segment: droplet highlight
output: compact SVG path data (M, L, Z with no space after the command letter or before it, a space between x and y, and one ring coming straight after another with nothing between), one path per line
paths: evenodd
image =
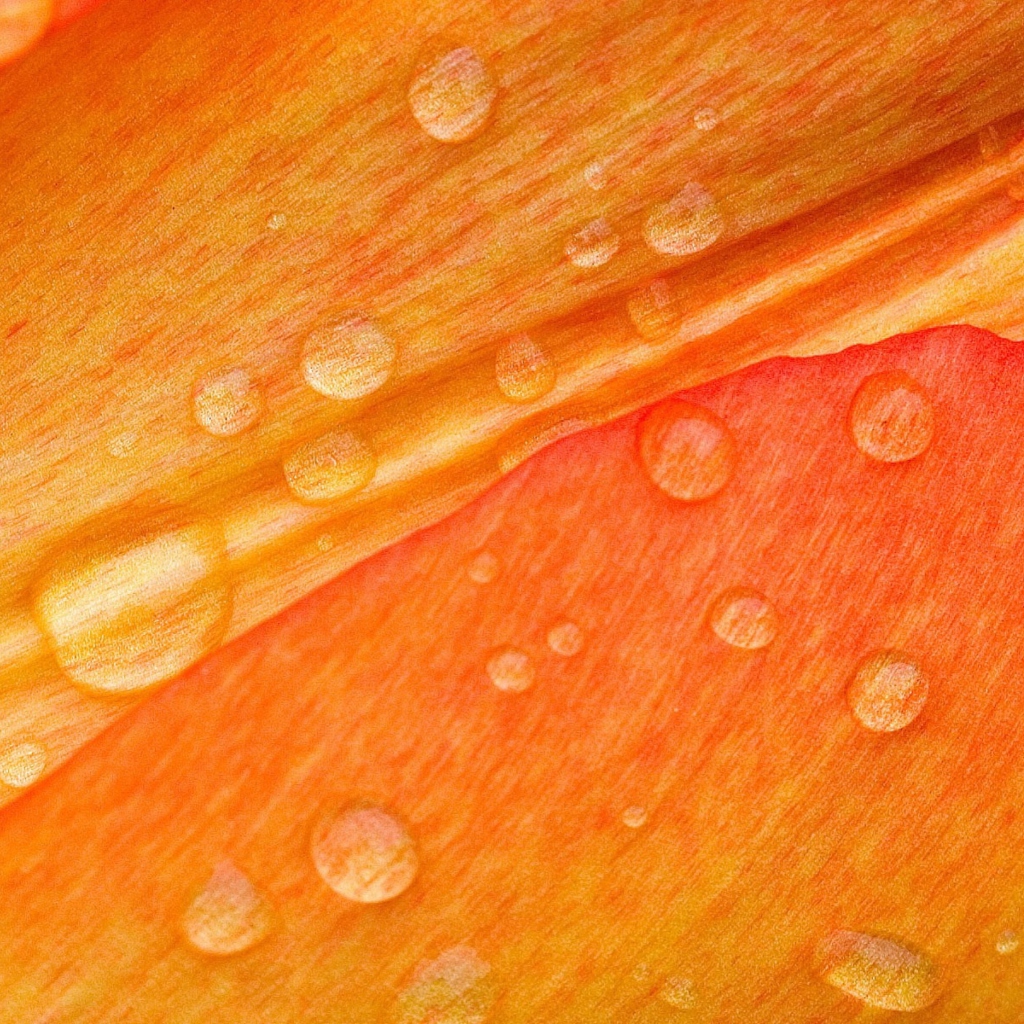
M372 480L376 472L377 462L374 452L364 440L352 431L339 429L320 436L298 448L284 461L284 472L287 484L294 495L302 500L315 503L332 501L360 491Z
M496 380L498 388L504 396L514 402L527 403L541 398L552 390L556 381L555 367L544 349L527 334L518 334L506 340L499 348L496 355Z
M848 703L854 715L861 724L870 730L880 732L893 732L904 728L915 720L924 708L927 699L929 687L927 678L916 661L904 653L894 650L883 650L870 655L861 662L847 691Z
M270 903L256 889L246 875L230 861L223 861L216 866L206 885L185 911L182 926L188 942L199 951L216 956L228 956L250 949L267 936L273 924L273 913Z
M642 805L631 805L624 810L622 814L622 821L625 826L632 829L637 829L645 825L648 819L648 812Z
M1014 953L1019 949L1020 941L1018 934L1014 931L1009 929L1001 932L996 941L996 951L1001 955L1010 955Z
M849 429L856 446L866 455L876 460L891 463L907 461L921 455L931 442L934 430L934 409L930 398L924 388L907 373L897 370L875 374L865 379L858 389L851 404L849 416Z
M555 625L550 629L547 635L548 646L553 652L564 657L572 657L581 651L584 645L584 635L582 629L573 622L566 621Z
M366 397L380 389L392 374L397 354L396 345L374 320L364 315L352 315L336 323L317 327L304 342L301 360L302 374L309 386L324 396L341 400L355 400Z
M617 252L621 243L620 237L604 218L597 218L572 234L566 242L564 250L567 258L576 267L586 269L598 267L608 262Z
M658 204L650 210L644 224L644 238L649 247L660 254L673 256L694 254L705 249L717 241L724 231L724 220L714 197L698 183L690 182L670 201Z
M438 141L453 143L466 141L480 134L488 122L497 96L497 87L488 69L471 48L458 47L436 58L429 59L418 68L409 87L408 100L413 116L427 134Z
M401 1024L483 1024L495 1000L495 991L491 979L491 967L469 946L458 946L442 952L436 959L419 964L409 984L400 994L398 1019Z
M32 785L43 775L47 761L47 752L43 745L34 741L23 741L11 744L0 750L0 780L9 787L21 789Z
M669 280L657 278L632 293L627 301L628 314L637 331L645 338L662 338L674 328L681 318L680 305L674 288Z
M533 661L529 655L515 647L502 647L493 652L487 660L486 671L492 682L500 691L517 693L527 690L535 683L536 671Z
M252 427L262 416L265 408L262 390L249 372L245 368L236 367L230 369L215 371L200 377L193 390L192 402L194 418L199 426L208 433L215 436L231 436L239 434Z
M761 649L770 644L777 634L779 622L775 609L762 594L752 588L737 586L724 591L713 603L709 612L708 620L713 631L722 640L731 646L749 650Z
M476 554L471 561L468 570L468 575L473 582L483 585L492 582L497 576L500 570L500 563L496 556L488 551L481 551Z

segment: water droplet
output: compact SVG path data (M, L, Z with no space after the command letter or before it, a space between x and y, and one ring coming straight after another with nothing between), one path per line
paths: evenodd
M716 202L709 192L697 183L691 182L668 202L657 204L649 212L644 225L644 237L647 244L658 253L666 255L686 255L702 251L716 241L724 231L724 220Z
M409 984L399 996L399 1024L482 1024L491 1008L495 998L494 988L490 981L491 968L471 947L460 946L444 951L435 959L419 964Z
M607 184L607 180L606 167L604 163L597 161L593 161L584 168L583 175L584 179L589 188L595 191L603 189Z
M573 265L579 268L595 268L608 262L618 250L620 245L620 237L604 218L597 218L586 225L570 236L565 245L565 255Z
M1004 142L995 126L987 125L978 132L978 143L980 154L985 161L993 161L1001 155L1005 148Z
M818 972L827 983L873 1007L908 1012L923 1009L936 1000L940 990L939 972L930 958L888 938L844 930L832 933L818 948Z
M847 692L849 706L860 723L872 731L891 732L904 728L916 719L924 707L928 694L928 681L917 663L907 655L895 650L883 650L870 655L861 662Z
M287 223L287 218L285 214L279 212L275 212L268 217L267 224L267 228L272 231L277 231L283 229Z
M733 587L723 592L713 604L709 613L709 621L712 629L719 638L731 646L751 650L763 648L772 642L778 630L778 617L774 609L764 596L755 590L745 587Z
M284 472L288 486L296 497L311 502L331 501L359 491L371 481L376 471L376 456L367 443L352 431L340 429L321 435L297 449L284 461Z
M261 390L247 369L237 367L231 369L215 371L202 376L197 382L193 391L193 411L196 421L202 429L215 436L234 436L253 426L264 413L264 398Z
M656 406L642 421L640 432L640 449L642 460L651 479L659 488L672 497L684 501L699 501L713 496L723 488L733 474L737 457L735 441L727 426L714 414L707 410L683 401L673 399Z
M397 354L395 344L371 318L361 315L352 315L336 323L319 327L312 332L304 343L301 361L302 373L307 383L320 394L336 399L353 400L368 396L382 387L392 373Z
M230 861L222 861L215 868L207 884L186 910L183 919L183 931L189 943L202 952L214 955L225 956L245 951L264 939L271 929L273 914L270 904L255 888L245 874Z
M347 899L361 903L376 903L394 899L408 889L417 875L419 860L415 845L405 826L391 814L376 806L360 806L325 816L318 823L312 835L311 850L314 863L323 880L336 892Z
M488 551L481 551L476 554L470 564L468 574L472 581L479 584L485 584L495 580L500 568L499 559Z
M572 622L565 621L554 626L548 631L547 640L550 650L565 657L570 657L576 654L582 649L584 642L584 635L579 626Z
M709 131L717 127L720 122L720 117L718 113L714 108L706 107L696 111L693 116L693 122L696 128L701 131Z
M504 647L496 650L489 657L486 667L487 673L496 687L504 692L522 692L534 685L536 673L534 663L527 653L512 647Z
M556 380L555 368L546 352L526 334L518 334L508 339L499 347L496 357L496 379L498 387L505 397L516 402L527 403L538 399L552 390Z
M130 432L122 432L110 438L107 443L107 451L113 458L124 459L131 458L136 452L139 440L138 435Z
M88 688L118 694L144 688L174 676L213 649L223 635L231 607L224 537L219 524L195 517L163 515L141 530L135 523L124 530L115 525L66 548L33 586L33 609L61 667L74 682Z
M662 1002L681 1010L690 1010L696 1008L697 1002L693 982L687 978L673 976L668 978L663 982L658 991L658 997Z
M436 58L429 59L418 68L409 87L408 98L413 115L424 131L434 139L450 143L466 141L478 135L487 124L497 95L497 88L489 71L474 51L467 47L458 47Z
M26 788L37 781L45 769L47 758L46 750L40 743L32 741L22 741L10 745L0 751L0 781L13 788Z
M645 825L648 819L648 812L643 806L637 805L633 805L626 808L622 814L622 821L624 825L632 829L637 829Z
M317 548L322 552L327 552L334 548L335 542L333 536L330 534L326 533L320 535L316 541Z
M996 941L996 950L1001 955L1010 955L1017 951L1020 943L1019 937L1015 931L1007 929L1001 932Z
M907 373L897 370L871 375L864 380L856 392L850 409L849 426L854 442L863 453L876 460L892 463L906 461L920 455L929 445L934 431L934 411L930 398L922 386Z
M680 318L679 302L674 289L669 281L660 278L652 281L632 293L627 302L628 313L632 322L640 334L645 337L660 337L668 333Z

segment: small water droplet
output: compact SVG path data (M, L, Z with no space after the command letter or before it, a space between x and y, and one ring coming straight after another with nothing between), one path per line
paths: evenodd
M516 402L527 403L538 399L552 390L556 381L556 369L544 349L525 334L518 334L506 340L499 348L496 355L496 380L499 389L506 398Z
M736 647L751 650L763 648L772 642L778 630L778 615L764 596L757 591L746 587L733 587L723 592L713 604L709 613L709 622L716 635L727 644Z
M480 584L487 584L495 579L500 569L499 559L489 551L481 551L475 555L468 568L468 575L473 582Z
M333 500L358 492L370 482L375 474L377 463L375 454L367 443L352 431L340 429L328 432L299 447L284 461L284 472L288 486L296 497L313 503Z
M186 910L183 919L183 930L189 943L201 952L221 956L231 955L251 948L266 937L272 927L273 914L270 904L254 887L248 877L231 862L226 860L217 865L203 890L199 893Z
M514 647L503 647L494 651L487 660L486 670L493 684L499 689L506 692L522 692L534 685L536 674L534 663L528 654Z
M980 154L985 161L992 161L999 157L1005 148L1004 142L995 126L990 124L982 128L977 135Z
M490 980L491 968L471 947L459 946L443 951L436 959L423 962L416 968L410 983L399 996L399 1024L482 1024L494 1002L495 992Z
M733 474L737 458L735 441L727 426L713 412L680 400L672 399L657 406L649 412L642 422L640 432L640 449L642 460L651 479L659 488L672 497L684 501L699 501L713 496L725 486Z
M235 367L230 369L214 371L199 378L194 388L192 397L194 418L201 428L214 436L234 436L253 426L264 413L264 398L259 386L246 368Z
M702 251L714 243L724 231L724 220L715 200L707 190L697 183L691 182L668 202L657 204L649 212L644 225L644 237L647 244L658 253L666 255L686 255Z
M720 116L715 109L708 107L704 107L696 111L693 116L693 122L696 128L701 131L709 131L714 129L720 122Z
M565 657L570 657L578 653L584 645L584 634L580 627L572 622L567 621L555 625L548 631L547 640L550 649L555 653Z
M872 731L891 732L904 728L916 719L926 703L929 687L927 679L917 663L907 655L895 650L883 650L870 655L861 662L847 691L849 706L860 723Z
M368 396L382 387L392 373L397 353L396 345L374 320L360 313L331 324L318 327L309 335L304 344L301 361L302 373L307 383L320 394L334 399L355 400Z
M424 131L434 139L450 143L466 141L478 135L487 124L497 96L497 88L491 74L475 52L467 47L457 47L440 56L423 62L417 70L409 87L408 99L413 115Z
M415 845L405 826L391 814L376 806L360 806L324 816L316 826L311 839L311 852L316 869L328 886L345 898L360 903L377 903L394 899L408 889L418 873L419 859Z
M122 432L110 438L107 443L108 453L113 457L119 459L129 459L135 454L139 441L138 435L131 432Z
M633 805L626 808L622 814L622 821L624 825L632 829L637 829L645 825L648 819L648 812L643 806L637 805Z
M620 238L605 218L597 218L584 226L569 237L565 245L565 255L574 266L585 269L598 267L606 263L613 257L620 247Z
M318 549L322 552L327 552L334 548L335 542L333 536L328 533L320 535L317 539L316 544Z
M599 161L593 161L584 168L583 174L584 180L589 188L595 191L603 189L607 184L607 178L606 165Z
M1009 929L1001 932L996 941L996 950L1001 955L1010 955L1017 951L1020 943L1019 936L1015 931Z
M0 781L13 788L26 788L36 782L45 770L47 758L46 750L40 743L33 741L23 741L9 745L0 751Z
M657 278L632 293L627 301L628 312L631 320L640 334L645 337L661 337L668 333L680 318L679 302L672 285L668 280Z
M690 1010L696 1008L697 1002L693 983L691 979L676 976L672 976L664 980L658 991L658 998L666 1004L681 1010Z
M824 981L868 1005L876 1008L909 1012L923 1009L935 1001L940 991L939 971L929 957L888 938L840 929L831 934L818 948L818 971Z
M869 376L860 385L851 404L849 426L854 442L863 453L876 460L892 463L910 460L923 453L931 441L934 429L934 412L932 402L923 387L906 372L887 371Z
M277 231L283 229L287 223L287 218L284 213L276 212L268 216L267 224L267 228L272 231Z

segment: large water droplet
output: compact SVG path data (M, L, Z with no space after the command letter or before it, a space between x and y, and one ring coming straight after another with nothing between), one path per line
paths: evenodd
M528 654L514 647L503 647L496 650L490 655L486 666L487 674L498 689L508 692L523 692L535 683L536 673L534 663Z
M525 334L518 334L506 340L499 348L496 355L496 379L498 387L504 396L515 402L527 403L538 399L552 390L556 381L556 370L544 349Z
M709 614L709 623L717 636L731 646L752 650L763 648L772 642L778 630L778 617L773 607L761 593L748 587L733 587L723 592L712 605Z
M823 979L831 985L873 1007L908 1012L923 1009L935 1001L940 991L939 971L929 957L888 938L845 930L832 933L818 948L818 970Z
M680 318L679 302L672 285L668 280L658 278L652 281L633 292L627 301L628 312L631 320L638 331L642 336L650 338L662 337L671 331Z
M223 861L217 865L203 890L199 893L186 910L182 921L184 934L191 945L205 953L222 956L238 953L249 949L266 937L272 927L273 913L270 904L255 888L247 877L231 861Z
M331 888L345 898L360 903L377 903L393 899L405 892L413 882L419 869L419 859L415 845L405 826L391 814L376 806L360 806L324 816L314 828L311 843L311 852L317 871Z
M247 369L237 367L211 372L201 377L194 387L192 400L194 417L201 428L214 436L234 436L253 426L264 412L264 399L261 389Z
M1000 933L996 941L996 950L1001 955L1011 955L1019 949L1020 942L1018 934L1014 930L1007 929Z
M389 336L369 316L352 315L336 323L316 328L305 341L301 358L302 373L308 384L319 393L335 399L353 400L365 397L381 388L392 372L396 357L396 346Z
M576 654L582 649L584 642L584 634L580 627L574 623L568 621L557 624L550 629L547 636L548 645L552 651L564 657L570 657Z
M658 204L649 211L644 227L644 238L648 245L657 252L666 255L686 255L701 251L715 242L724 231L724 220L715 200L707 190L692 181L668 202Z
M675 976L669 976L658 989L658 997L662 1002L681 1010L690 1010L696 1008L697 1002L694 985L691 979Z
M471 947L460 946L444 951L435 959L419 964L410 982L399 997L399 1024L483 1024L495 998L494 989L489 980L491 968Z
M622 821L624 825L632 829L637 829L645 825L648 819L648 812L642 805L631 805L624 810L622 814Z
M581 268L595 268L608 262L618 250L620 245L620 237L604 218L597 218L578 230L567 239L565 246L565 255L574 266Z
M468 575L473 582L480 584L487 584L495 579L500 569L500 563L496 556L488 551L481 551L476 554L470 563L468 570Z
M865 455L883 462L901 462L917 457L929 446L934 430L934 411L930 398L922 386L907 373L897 370L875 374L865 379L857 390L850 408L849 426L854 442Z
M654 483L673 498L684 501L699 501L713 496L723 488L734 472L737 456L735 441L727 426L713 412L680 400L670 400L657 406L649 412L642 422L640 430L640 453L647 472Z
M23 741L14 743L0 750L0 779L5 785L15 788L24 788L30 786L39 779L46 767L47 757L46 749L40 743L33 741Z
M334 500L361 490L370 482L375 474L377 463L375 454L367 443L351 430L339 429L327 433L301 446L284 461L284 471L287 484L296 497L314 503Z
M872 731L889 732L900 730L915 720L925 705L928 694L928 680L917 663L907 655L895 650L883 650L870 655L861 662L847 691L849 706L860 723Z
M409 87L408 100L414 117L426 133L437 140L450 143L466 141L478 135L488 122L497 94L497 88L489 71L474 51L467 47L458 47L438 57L428 59L417 70Z

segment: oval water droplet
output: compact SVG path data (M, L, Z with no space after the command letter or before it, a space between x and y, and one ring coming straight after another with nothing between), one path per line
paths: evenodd
M631 320L639 333L643 336L649 338L663 337L670 332L680 319L681 313L675 290L669 280L655 279L633 292L627 301L628 312Z
M515 402L526 403L537 400L551 391L556 383L556 369L544 349L526 334L518 334L506 340L499 348L496 355L496 380L499 389L505 397Z
M720 116L715 109L708 107L697 109L693 116L693 122L695 127L700 131L709 131L717 127L720 122Z
M43 745L35 741L27 740L8 745L0 751L0 781L11 788L26 788L36 782L44 772L47 760L47 752Z
M736 443L730 431L718 416L708 410L674 398L657 406L642 421L640 431L640 454L649 476L660 489L672 497L687 502L704 500L718 493L733 475L737 458Z
M368 444L354 432L342 428L327 433L304 444L290 455L284 462L284 472L288 486L296 497L313 503L331 501L357 492L365 487L374 477L377 465L376 456Z
M584 634L580 627L572 622L567 621L555 625L548 632L547 641L550 648L553 652L564 657L570 657L578 653L584 645Z
M488 69L470 47L458 47L436 57L431 57L421 63L409 87L408 100L413 115L423 130L433 138L446 143L462 142L477 136L488 123L497 95L497 87Z
M910 460L924 452L932 439L934 428L934 409L930 398L924 388L907 373L896 369L868 376L858 388L850 407L849 428L855 444L863 453L876 460L892 463Z
M658 998L668 1005L681 1010L690 1010L696 1008L697 1002L693 981L689 978L674 976L669 976L658 989Z
M199 951L216 956L226 956L249 950L267 936L272 926L273 914L270 904L254 887L248 877L230 861L222 861L217 865L205 886L185 911L182 926L188 942Z
M494 685L499 689L506 692L523 692L534 684L536 676L535 665L529 655L515 647L503 647L496 650L489 656L486 667L487 673Z
M620 238L605 218L596 218L574 233L567 239L564 250L566 256L574 266L584 269L598 267L608 262L616 253L620 246Z
M311 841L311 852L316 869L328 886L344 898L361 903L378 903L396 898L408 889L418 873L419 859L415 844L406 827L391 814L376 806L359 806L326 815L315 826Z
M860 723L872 731L891 732L904 728L917 718L926 703L929 687L928 680L915 660L900 651L884 650L873 653L861 662L847 691L847 697L851 710Z
M1019 936L1015 931L1008 929L1000 933L996 941L996 950L1001 955L1010 955L1016 952L1020 944Z
M318 327L309 335L304 344L301 361L302 373L307 383L320 394L334 399L355 400L368 396L382 387L392 373L397 353L396 345L373 319L357 313L338 322Z
M500 563L496 556L488 551L481 551L476 554L470 563L468 570L468 575L473 582L480 584L487 584L495 579L500 569Z
M648 821L648 814L646 809L640 805L631 805L624 810L622 814L622 821L624 825L632 829L637 829L643 826Z
M872 1007L909 1012L925 1008L936 1000L940 991L940 978L938 969L929 957L889 938L840 929L831 934L818 948L818 971L824 981Z
M491 967L471 947L459 946L443 951L436 959L423 962L416 969L409 984L399 996L399 1024L483 1024L494 1002L496 994L490 980Z
M644 237L647 244L658 253L665 255L688 255L704 250L718 240L724 230L724 220L714 197L698 183L691 182L668 202L658 204L650 210L644 224Z
M243 432L253 426L264 413L264 397L261 389L247 369L236 367L229 369L213 371L199 378L194 388L192 398L194 419L202 429L215 436L232 436Z
M752 588L737 586L724 591L712 604L709 614L709 622L714 633L727 644L736 647L751 650L763 648L772 642L778 630L778 617L776 611L763 595Z

